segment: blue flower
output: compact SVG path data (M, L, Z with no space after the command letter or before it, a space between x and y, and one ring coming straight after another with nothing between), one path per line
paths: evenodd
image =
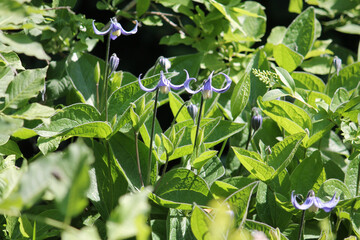
M255 131L259 129L261 127L263 119L261 115L260 115L258 110L257 108L253 108L253 110L255 114L252 118L251 121L251 126L254 130Z
M158 85L153 88L145 88L141 82L141 74L138 79L138 80L140 88L144 91L148 92L152 92L159 88L161 93L166 94L170 91L171 88L175 90L180 90L184 88L184 84L178 85L172 84L165 76L163 72L162 70L160 73L160 80L158 84Z
M218 73L224 76L226 80L226 85L224 88L218 89L212 86L211 83L213 77L214 71L209 75L209 77L208 78L201 87L197 90L191 90L189 86L191 80L197 80L194 78L189 78L189 76L187 72L186 71L187 77L187 78L185 82L184 81L184 86L187 92L192 93L190 94L195 94L201 91L204 99L208 99L212 97L212 92L223 93L227 91L230 88L232 80L225 74L223 73Z
M105 35L109 33L110 31L110 37L113 41L114 40L119 36L122 34L123 35L129 35L137 33L138 23L136 20L136 26L130 31L125 31L122 27L120 23L118 23L116 18L115 17L110 19L111 23L110 27L106 30L105 31L101 31L97 30L94 23L95 21L94 19L92 23L93 25L93 29L96 35Z
M310 190L308 195L304 203L300 205L297 201L296 199L296 195L294 195L295 190L292 192L291 197L291 201L295 208L297 209L304 210L308 209L311 211L317 211L319 208L324 210L325 212L329 212L337 205L339 201L339 196L337 199L336 197L336 193L335 193L330 201L324 203L320 198L316 197L315 198L315 194L313 190Z
M111 71L109 75L109 78L113 72L116 71L117 68L119 64L120 59L119 61L119 59L115 53L114 52L110 58L109 64L110 66Z
M336 56L333 58L333 62L335 65L337 76L339 75L339 71L341 70L342 64L342 60Z

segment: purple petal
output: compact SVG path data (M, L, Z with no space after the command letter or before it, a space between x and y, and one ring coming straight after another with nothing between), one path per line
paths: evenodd
M196 81L196 79L194 78L190 78L188 73L185 69L184 71L186 72L186 79L183 85L184 85L185 90L189 93L191 94L195 94L199 92L204 88L202 86L200 89L196 90L195 91L191 90L189 85L192 80Z
M143 84L141 82L141 73L138 78L139 85L142 90L147 92L151 92L155 91L158 87L159 86L155 86L155 87L150 89L143 86Z
M294 195L294 191L295 192L294 190L291 195L291 201L293 205L296 209L305 210L311 207L314 203L314 198L312 197L308 197L304 203L300 205L297 201L296 199L296 195Z
M116 28L115 32L116 30L120 30L122 32L120 33L126 36L127 35L131 35L137 33L138 29L138 22L136 19L136 24L134 28L132 30L128 31L124 30L120 23L117 23L117 22L113 24L115 25L113 29Z
M212 91L214 91L218 93L223 93L225 92L230 88L232 81L227 75L223 73L218 73L224 76L226 80L226 86L223 88L219 89L212 87Z
M330 212L338 203L339 202L339 198L340 197L336 198L336 193L335 193L330 201L324 203L320 198L316 197L315 198L314 203L317 207L322 209L326 212Z
M208 78L205 82L204 84L203 91L212 91L212 85L211 87L212 81L212 79L214 71L212 71Z
M102 32L102 31L97 30L97 29L94 23L96 21L94 20L93 19L92 26L93 24L93 29L95 33L95 34L100 35L104 35L108 34L110 30L112 27L111 25L107 30L106 30Z

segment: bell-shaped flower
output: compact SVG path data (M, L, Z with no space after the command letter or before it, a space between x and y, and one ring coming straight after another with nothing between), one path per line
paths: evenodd
M334 63L337 75L338 76L342 66L342 61L339 57L335 56L333 59L333 63Z
M310 190L308 195L304 203L303 204L299 204L296 199L296 195L294 195L295 190L292 192L291 197L291 201L294 207L298 209L303 210L310 209L308 210L316 212L319 208L324 210L325 212L329 212L337 205L339 201L339 198L340 197L336 198L336 192L333 196L331 200L327 202L323 202L320 198L316 197L315 198L315 194L313 190Z
M254 114L254 115L251 120L251 126L254 130L255 131L256 131L261 127L263 119L257 108L253 108Z
M168 72L168 69L171 68L171 63L169 59L162 56L159 58L159 63L162 68L165 69L166 72Z
M115 40L118 36L123 35L131 35L136 33L138 29L138 23L136 20L136 24L134 28L130 31L128 31L124 30L120 23L118 23L116 17L110 19L111 23L108 29L104 31L99 31L94 24L95 20L94 19L92 23L93 25L93 29L96 35L105 35L109 33L110 33L110 38L113 40Z
M109 78L113 72L116 71L117 68L119 64L120 59L119 61L119 59L115 53L114 52L110 58L110 59L109 63L111 72L110 71Z
M160 92L164 94L166 94L171 90L169 89L180 90L184 88L184 84L178 85L172 84L165 76L163 72L162 70L160 73L160 80L158 84L153 88L145 88L141 82L141 74L138 79L138 80L140 88L144 91L148 92L152 92L159 88Z
M223 73L218 73L224 76L226 80L226 86L220 89L218 89L212 86L211 82L213 77L214 71L209 75L209 77L208 78L201 87L197 90L191 90L189 85L190 85L191 80L195 80L196 81L197 80L193 78L189 78L187 71L187 78L185 82L184 81L184 86L187 92L192 93L190 94L195 94L201 91L204 99L208 99L212 97L212 92L223 93L227 91L230 88L232 80L227 75Z

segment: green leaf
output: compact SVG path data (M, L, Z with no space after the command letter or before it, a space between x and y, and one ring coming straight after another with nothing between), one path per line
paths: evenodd
M267 164L276 170L274 175L276 175L282 172L290 163L293 159L293 158L305 135L305 133L299 133L286 137L283 141L279 142L272 147L271 150L272 152L269 157Z
M242 111L243 111L247 104L249 100L250 92L250 78L248 74L244 74L243 76L236 85L233 91L231 98L231 113L234 120Z
M178 94L173 92L169 92L169 104L174 117L175 116L176 116L181 107L184 103L184 102ZM176 120L178 122L182 122L188 120L192 120L192 119L187 110L186 107L183 107L178 116Z
M261 221L270 225L279 227L282 229L287 227L292 216L292 214L285 211L276 201L275 195L265 183L260 182L257 189L256 196L256 210L259 215Z
M13 51L19 53L23 53L29 56L33 56L41 60L50 60L50 58L45 52L41 44L33 40L22 32L5 35L3 32L0 32L0 39L1 43L8 45Z
M195 159L193 163L193 167L197 169L199 169L205 165L207 161L214 157L217 153L219 151L213 150L208 150L210 151L206 151L200 154L200 156Z
M11 68L16 69L25 70L21 63L20 59L16 53L14 52L2 52L1 54L5 59L5 60L1 58L0 61L0 66L2 65L1 63L3 63L5 67L10 67L9 70L11 70Z
M12 117L17 118L28 120L43 119L48 118L55 114L56 113L55 109L52 108L47 106L36 103L32 103L28 105L27 105L14 113L13 115L12 113Z
M240 161L243 166L253 175L257 178L263 181L267 181L271 179L274 175L276 170L261 160L260 156L257 153L248 151L244 149L236 147L232 147L233 150L236 156Z
M4 67L0 66L0 78L2 82L2 83L0 86L0 97L3 98L6 96L6 89L7 89L9 84L14 78L14 74L11 69L12 68ZM3 103L3 99L1 99L0 102L1 105Z
M61 235L61 239L66 240L99 240L101 239L98 232L96 227L94 226L86 226L77 231L73 231L73 229L65 230Z
M237 226L242 226L246 220L249 206L252 194L255 188L258 184L258 182L254 182L241 189L240 189L228 197L224 202L230 204L231 208L234 212L235 216L235 222Z
M335 92L332 99L329 110L333 112L336 112L341 111L341 107L343 106L349 101L350 97L349 93L345 89L341 87L342 88L338 88Z
M136 4L136 11L137 17L141 17L148 9L150 5L151 0L138 0Z
M276 232L276 229L266 224L256 221L248 219L248 220L245 221L245 227L249 229L260 231L265 233L267 237L272 237L271 232ZM284 240L288 240L287 236L286 238L281 232L280 235L279 233L280 237L275 239Z
M291 23L286 32L283 40L283 44L284 44L297 52L303 56L305 56L312 47L315 40L315 12L313 7L309 7L304 11Z
M6 91L5 103L2 107L3 110L7 108L17 108L22 106L26 104L29 99L38 95L41 90L43 90L47 67L46 68L27 70L19 73L9 85Z
M64 108L55 115L51 117L51 123L48 125L42 124L34 129L39 135L43 137L64 136L71 136L92 137L105 138L112 133L111 127L106 123L100 121L100 116L99 112L95 108L90 105L84 104L75 104Z
M155 189L154 194L163 199L187 205L191 205L195 203L202 206L206 206L208 202L212 199L209 189L205 181L200 177L196 175L191 171L186 169L179 168L177 169L171 170L162 177L157 184Z
M322 182L318 183L319 178L320 178L323 171L323 163L319 151L315 151L311 156L304 159L295 169L292 173L290 177L291 185L291 190L295 190L296 194L301 194L305 197L310 189L318 190L314 188L315 184L320 184L321 186Z
M213 182L222 177L225 173L225 169L221 161L218 157L214 157L206 163L203 167L199 174L200 178L201 177L207 182L208 186L211 186Z
M258 103L263 112L276 122L281 127L285 129L288 133L293 134L300 132L305 132L305 128L312 130L312 125L311 120L308 114L302 109L298 107L291 103L283 101L277 100L267 101L265 102L259 99Z
M289 73L286 70L279 67L276 67L274 68L279 77L281 82L292 91L293 94L295 91L295 83L293 79Z
M168 233L167 239L171 240L184 239L195 240L195 238L192 232L191 231L190 219L188 216L184 215L184 211L183 210L173 209L169 209L169 213L167 217L167 226L169 230Z
M289 12L298 13L298 14L301 13L303 6L303 0L290 0L289 6L288 10Z
M196 239L201 240L210 240L211 238L210 234L209 233L209 227L211 220L209 216L198 206L195 204L192 214L191 219L191 229Z
M11 155L15 155L16 160L17 159L21 157L23 157L22 153L19 148L16 142L11 140L10 140L6 143L0 146L0 155L7 155L5 156Z
M348 92L354 89L358 86L360 79L360 62L358 62L347 66L341 70L340 69L339 75L335 75L331 78L330 79L326 86L326 93L331 97L332 97L337 89L341 87L345 88Z
M324 82L318 77L309 73L303 72L293 72L291 75L293 78L296 85L296 87L301 88L307 89L312 91L323 92L324 92L325 86Z
M130 187L134 189L140 189L142 185L141 184L140 177L138 169L135 148L135 141L122 133L118 133L110 138L110 145L115 158L117 162L121 168L124 175L127 180ZM143 143L139 141L139 154L140 166L142 175L142 179L145 181L148 177L149 161L148 159L149 149ZM152 160L152 164L151 168L154 169L155 165L156 158L153 153ZM151 176L156 177L157 176Z
M210 190L212 194L215 199L224 199L226 198L238 190L239 188L232 185L228 183L221 181L215 181L211 186ZM241 187L243 187L247 185L252 182L246 182L248 183Z
M162 133L161 134L162 142L168 155L171 155L172 154L174 150L174 146L172 142Z
M288 96L290 95L286 90L282 89L273 89L267 92L266 93L262 98L263 101L269 101L277 99L281 97Z
M331 198L334 194L336 191L336 195L341 197L339 198L341 199L348 199L352 198L352 195L350 191L346 185L344 183L337 179L328 179L321 185L319 190L317 196L321 198L327 197Z
M127 180L124 175L120 166L111 153L107 141L102 144L98 143L100 142L87 140L87 145L93 149L97 149L94 152L95 160L94 167L89 171L91 184L87 195L101 215L103 219L108 219L112 210L114 209L120 196L124 195L127 192L128 186Z
M350 157L351 162L350 163L348 166L347 170L346 170L344 182L348 188L352 196L358 196L356 195L358 184L358 175L360 170L359 168L360 160L360 156L359 154L354 157Z
M274 57L277 64L288 71L291 72L297 68L299 66L300 66L303 60L303 56L287 46L283 44L279 44L274 47L273 52Z
M5 115L1 116L0 114L0 145L2 145L6 143L9 139L11 134L15 132L23 126L23 120L19 119L15 119Z
M69 56L66 62L66 70L74 88L77 90L81 97L82 102L89 104L96 107L96 75L94 69L97 65L97 63L100 63L100 68L102 73L104 70L104 61L94 56L89 54L76 52ZM105 81L101 80L99 85L102 86ZM98 90L101 91L101 89Z
M62 137L55 137L45 138L40 136L37 141L37 144L39 148L43 155L46 155L47 153L55 151L59 146L62 140Z
M212 147L228 138L237 133L241 131L246 124L238 123L222 120L218 122L218 119L202 119L200 126L203 128L205 125L204 136L204 143L206 148ZM174 125L175 131L178 132L184 127L186 128L183 136L178 146L172 155L169 160L171 160L187 155L191 154L193 150L193 146L191 140L191 131L193 127L193 120L186 120L188 121L181 122ZM161 157L161 159L165 159L165 152ZM167 131L165 134L169 135ZM216 132L215 129L215 125L216 127Z
M305 71L314 74L325 75L329 74L330 70L330 66L332 65L332 60L333 58L327 55L322 55L318 57L314 57L305 61L301 64L301 68Z
M148 216L150 212L150 206L148 202L148 194L150 193L150 189L145 189L141 191L133 194L128 194L123 196L119 199L118 206L115 208L106 224L108 239L110 240L125 239L136 236L136 239L143 240L148 239L150 234L151 230L147 223Z

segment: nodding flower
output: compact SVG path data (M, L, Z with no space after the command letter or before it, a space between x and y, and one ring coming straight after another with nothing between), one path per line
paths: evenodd
M197 90L191 90L189 85L192 79L193 80L197 81L196 80L195 78L189 78L189 76L187 72L186 71L187 77L187 78L185 82L184 81L184 86L187 92L192 93L190 94L195 94L201 91L204 99L208 99L212 97L212 92L223 93L227 91L230 88L232 80L227 75L223 73L218 73L224 76L226 80L226 85L224 88L218 89L212 86L211 83L213 77L214 71L209 75L209 76L207 80L205 80L203 86L202 86Z
M118 36L123 35L131 35L137 33L138 27L138 23L136 20L136 24L134 28L130 31L128 31L124 30L120 23L118 23L116 17L110 19L111 24L110 25L108 29L104 31L99 31L94 24L95 20L94 19L92 23L93 25L93 29L96 35L105 35L109 33L110 33L110 38L113 40L115 40Z
M160 80L158 84L153 88L145 88L141 82L141 74L138 79L138 80L140 88L144 91L148 92L152 92L159 88L160 92L164 94L166 94L171 90L169 89L180 90L184 88L184 84L178 85L172 84L165 76L163 72L162 70L160 73Z
M337 76L339 75L339 71L341 70L342 65L342 61L339 57L335 56L333 59L333 62L335 65Z
M339 196L337 199L336 197L336 193L335 193L330 201L324 203L320 198L316 197L315 198L315 194L313 190L310 190L306 199L303 204L299 204L296 199L296 195L294 195L295 190L292 192L291 197L291 201L293 205L296 209L304 210L309 209L309 211L313 211L314 212L318 211L319 208L324 210L325 212L329 212L336 206L339 201Z
M109 63L111 72L110 71L109 78L113 72L116 71L117 68L119 64L120 59L119 61L119 59L115 53L114 52L110 58L110 59Z
M159 63L162 68L165 69L166 72L168 72L168 69L171 68L171 63L169 59L162 56L159 58Z
M251 126L254 130L255 131L259 129L262 125L263 118L262 117L257 108L253 108L253 112L255 113L251 120Z

